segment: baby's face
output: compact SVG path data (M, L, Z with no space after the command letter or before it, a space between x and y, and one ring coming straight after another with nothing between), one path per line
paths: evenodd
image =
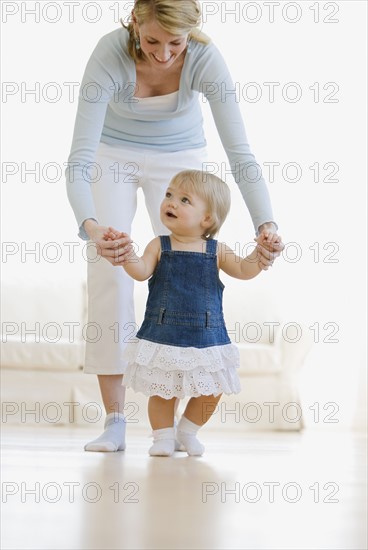
M162 222L168 229L174 233L179 233L183 235L190 236L202 235L204 230L206 221L209 217L208 208L204 200L193 192L189 192L179 187L169 187L166 192L164 200L162 202L160 210L160 217Z

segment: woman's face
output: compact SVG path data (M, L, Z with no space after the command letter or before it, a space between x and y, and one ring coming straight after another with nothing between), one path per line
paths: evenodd
M163 30L155 20L140 25L136 24L136 32L140 39L141 49L149 62L153 67L164 70L170 67L172 67L185 50L187 45L188 34L178 35L173 35Z

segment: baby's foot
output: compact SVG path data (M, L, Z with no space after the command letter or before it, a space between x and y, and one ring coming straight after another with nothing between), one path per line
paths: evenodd
M175 437L174 428L165 428L157 430L153 430L153 439L154 437L153 445L150 447L149 452L150 456L163 456L167 457L172 455L175 450Z
M204 452L205 448L201 442L197 439L196 435L198 431L201 426L195 424L183 416L180 421L178 425L176 437L178 442L182 444L187 452L189 456L201 456Z
M205 448L203 444L198 440L196 436L192 434L188 434L184 432L179 432L178 430L177 437L178 442L182 444L184 448L187 452L189 456L199 456L203 455Z
M184 452L185 452L186 449L185 448L177 439L176 435L177 433L177 426L178 424L176 419L174 419L175 440L175 451Z

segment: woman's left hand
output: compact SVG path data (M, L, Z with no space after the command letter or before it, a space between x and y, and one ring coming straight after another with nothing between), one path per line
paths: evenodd
M257 243L257 249L259 253L259 258L258 263L262 270L268 270L268 268L272 266L275 260L281 253L285 246L282 242L282 238L277 233L276 227L272 224L265 224L259 228L260 232L258 236L255 240Z

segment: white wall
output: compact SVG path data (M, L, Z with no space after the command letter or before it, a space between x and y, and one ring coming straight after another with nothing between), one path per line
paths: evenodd
M203 2L205 17L203 30L213 38L227 60L240 94L240 104L251 146L268 182L276 219L285 242L289 244L284 258L277 261L273 269L249 284L223 278L229 292L241 292L243 283L273 291L282 305L285 321L312 326L317 341L301 376L303 394L306 410L317 401L321 408L328 402L336 403L340 410L335 416L340 427L350 425L356 410L357 392L365 365L365 228L366 151L365 130L366 109L365 2ZM99 37L117 27L117 14L126 17L131 2L6 2L2 3L3 75L3 190L2 229L4 278L31 279L84 279L86 266L81 253L83 244L76 236L76 223L66 198L62 170L68 156L73 131L77 92L74 88L74 101L70 101L68 83L80 82L86 62ZM220 237L230 245L250 242L254 236L250 218L232 178L227 175L226 180L232 188L233 207ZM226 160L207 106L203 104L210 157L224 167ZM143 244L147 241L147 215L141 202L133 230L134 239ZM33 167L40 162L40 182L24 171ZM279 162L273 181L266 163ZM37 86L40 91L37 98L24 92ZM41 255L25 255L25 249L36 249ZM71 246L62 243L75 243L75 258L70 257ZM319 427L310 411L309 425ZM317 182L311 166L320 167ZM271 86L274 82L274 99L269 95ZM55 163L60 171L48 167L48 163ZM297 90L301 95L299 101L293 101ZM57 89L61 97L53 101ZM359 401L359 411L365 410Z

